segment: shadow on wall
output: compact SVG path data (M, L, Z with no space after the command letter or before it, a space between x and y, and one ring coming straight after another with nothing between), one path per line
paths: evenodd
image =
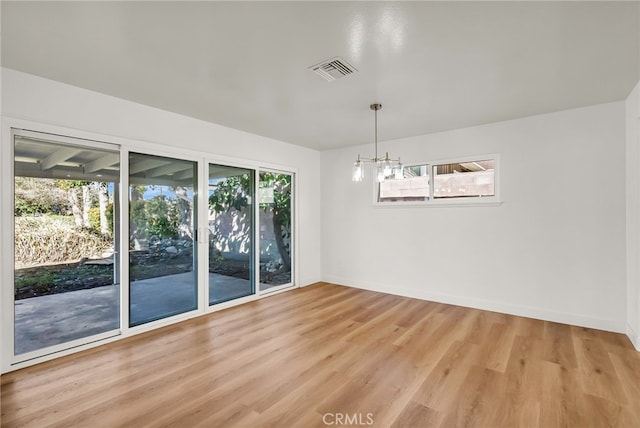
M244 207L239 211L234 209L218 213L212 211L209 218L210 238L210 249L212 254L225 259L244 260L250 258L251 248L250 233L251 217L247 212L251 207ZM278 262L281 258L277 245L274 229L273 212L265 212L261 210L259 215L260 245L260 256L261 262Z

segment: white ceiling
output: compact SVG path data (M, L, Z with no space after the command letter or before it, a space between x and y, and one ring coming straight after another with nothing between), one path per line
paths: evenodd
M2 2L2 65L18 70L234 128L321 150L373 141L373 115L369 104L380 101L379 140L393 139L624 99L640 78L640 2L54 2ZM306 67L339 55L358 69L358 73L328 84Z

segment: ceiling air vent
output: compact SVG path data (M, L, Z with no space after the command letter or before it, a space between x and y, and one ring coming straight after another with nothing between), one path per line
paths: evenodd
M357 71L357 69L349 64L343 59L339 57L336 57L322 62L316 65L309 67L309 69L329 82L331 82L337 79L350 75Z

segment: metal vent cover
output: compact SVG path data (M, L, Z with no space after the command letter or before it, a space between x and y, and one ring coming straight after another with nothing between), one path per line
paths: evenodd
M349 75L354 73L358 70L343 59L339 57L335 57L310 67L308 68L313 72L329 82L331 82L335 80Z

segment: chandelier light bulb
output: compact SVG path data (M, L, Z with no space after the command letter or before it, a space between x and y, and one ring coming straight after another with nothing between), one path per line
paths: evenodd
M364 172L364 168L362 163L359 159L354 163L353 167L352 176L352 181L357 182L359 182L363 180Z
M383 168L384 176L387 177L391 176L392 172L392 168L391 163L389 160L385 160L383 164Z
M399 180L404 179L404 165L401 163L399 163L394 169L394 179Z

